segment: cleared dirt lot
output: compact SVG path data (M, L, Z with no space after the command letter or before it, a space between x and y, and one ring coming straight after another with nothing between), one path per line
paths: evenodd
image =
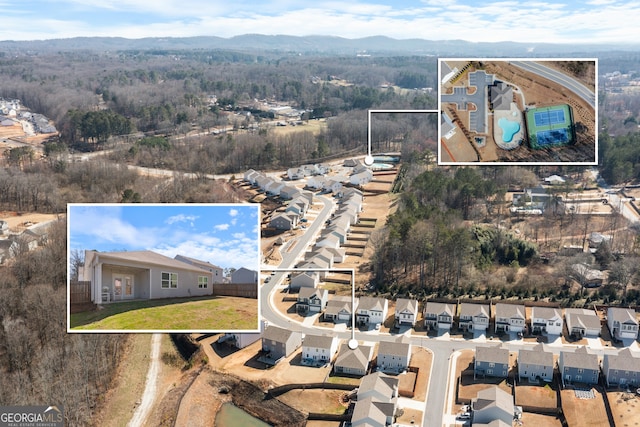
M561 397L562 409L569 426L603 426L610 425L605 408L602 394L598 391L594 389L595 395L595 399L580 399L576 397L574 389L565 389L561 391Z
M548 427L562 427L562 422L558 417L547 415L543 415L534 413L530 413L524 412L521 420L523 426Z
M11 211L0 211L0 220L7 221L10 231L15 232L20 232L24 230L28 227L40 223L55 220L64 215L56 214L26 213Z
M608 400L610 405L615 426L618 427L627 427L640 426L640 396L634 393L629 393L621 391L611 391L607 393Z
M518 406L539 408L550 411L554 411L557 407L557 397L556 392L550 385L546 385L518 385L515 390L515 404Z

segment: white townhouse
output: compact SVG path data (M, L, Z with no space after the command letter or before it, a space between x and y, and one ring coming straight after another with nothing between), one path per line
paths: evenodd
M531 324L533 333L545 333L551 335L561 335L563 328L563 320L561 311L559 308L549 307L540 307L534 306L532 309L532 313Z

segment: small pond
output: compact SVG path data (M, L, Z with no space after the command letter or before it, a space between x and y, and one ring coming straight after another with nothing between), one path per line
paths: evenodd
M215 425L222 427L235 427L239 426L248 427L270 427L270 425L254 417L231 403L223 403L215 418Z

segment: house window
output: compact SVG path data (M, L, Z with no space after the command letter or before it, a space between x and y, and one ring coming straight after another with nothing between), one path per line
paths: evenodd
M198 279L198 288L208 288L208 277L206 276L199 276Z
M581 374L584 372L584 369L580 368L578 368L578 373Z
M490 369L491 368L495 367L495 363L491 362L489 364Z
M178 277L177 273L162 272L161 275L161 287L164 288L177 288L178 282Z

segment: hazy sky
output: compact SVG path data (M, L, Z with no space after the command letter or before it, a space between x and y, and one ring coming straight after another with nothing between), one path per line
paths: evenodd
M154 37L178 37L208 35L226 37L245 34L329 35L354 38L383 34L397 39L420 38L433 40L456 39L475 41L560 42L564 43L637 42L637 24L640 20L640 1L593 0L585 2L571 1L504 1L482 2L463 0L423 0L387 1L371 0L335 1L317 0L309 2L286 0L251 1L247 0L222 1L212 0L40 0L31 1L0 0L0 40L31 40L85 36L117 36L131 38Z
M69 248L78 250L93 249L101 251L126 251L151 250L172 258L179 254L205 261L224 268L232 267L237 268L244 267L254 270L259 270L259 246L258 205L200 205L196 204L128 205L77 205L69 206Z

